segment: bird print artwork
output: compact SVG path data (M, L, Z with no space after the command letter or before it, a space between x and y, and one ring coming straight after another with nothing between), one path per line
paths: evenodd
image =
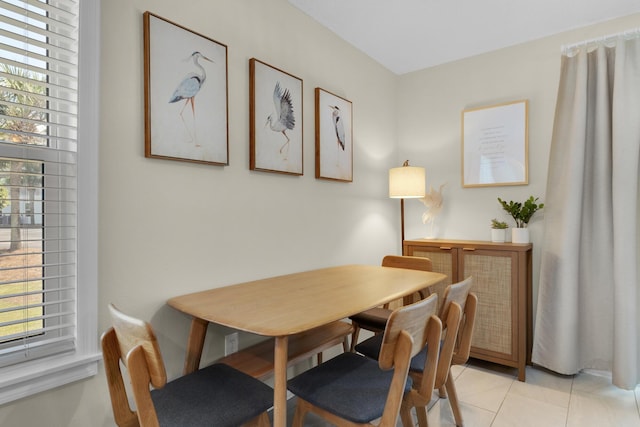
M353 139L352 102L346 99L320 88L315 88L316 126L316 151L317 155L316 168L316 178L329 179L349 182L353 181Z
M275 113L270 114L267 118L265 125L266 127L267 123L272 131L282 133L286 139L286 141L281 147L279 151L281 155L285 147L287 147L287 153L290 139L286 132L295 128L295 119L290 91L287 89L282 89L279 82L276 82L273 93L273 100L275 108Z
M329 106L332 110L332 121L333 123L338 145L344 152L345 149L345 136L344 123L341 116L341 112L338 106Z
M206 72L204 68L198 61L201 59L214 63L215 62L208 58L198 51L194 51L188 59L192 59L194 64L199 70L201 74L193 72L190 73L182 79L170 98L169 103L175 103L184 100L185 102L180 112L180 116L193 142L196 138L195 132L192 134L184 119L183 113L186 106L190 104L191 106L193 120L195 121L195 97L200 91L206 80Z

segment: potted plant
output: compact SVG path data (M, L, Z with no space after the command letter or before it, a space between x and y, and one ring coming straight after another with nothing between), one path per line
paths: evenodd
M491 220L491 242L504 242L506 235L506 230L508 226L506 222L497 220L496 218Z
M536 212L544 207L544 203L537 203L538 199L531 196L523 202L517 202L511 201L507 202L498 197L498 200L504 210L515 220L516 228L512 228L512 243L529 243L529 235L527 226L532 217Z

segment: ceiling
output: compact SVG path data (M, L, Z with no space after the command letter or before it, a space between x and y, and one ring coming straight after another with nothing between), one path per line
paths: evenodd
M627 15L640 12L640 0L289 0L290 3L396 74L402 74L529 41L565 31Z

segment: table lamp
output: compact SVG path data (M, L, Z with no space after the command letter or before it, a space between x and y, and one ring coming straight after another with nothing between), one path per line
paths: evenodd
M415 167L409 166L409 162L407 159L401 167L393 168L389 170L389 198L400 198L401 208L401 245L403 244L404 238L404 198L421 198L425 196L425 169L420 167Z

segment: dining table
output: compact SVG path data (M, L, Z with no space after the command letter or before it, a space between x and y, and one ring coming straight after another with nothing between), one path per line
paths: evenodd
M202 291L174 297L168 300L168 305L192 317L188 339L184 370L185 375L199 368L208 323L213 323L249 333L275 338L274 355L274 392L273 425L277 427L285 427L287 414L287 371L288 337L350 316L401 298L442 282L447 277L440 273L420 271L398 268L356 264L329 267L266 278Z

